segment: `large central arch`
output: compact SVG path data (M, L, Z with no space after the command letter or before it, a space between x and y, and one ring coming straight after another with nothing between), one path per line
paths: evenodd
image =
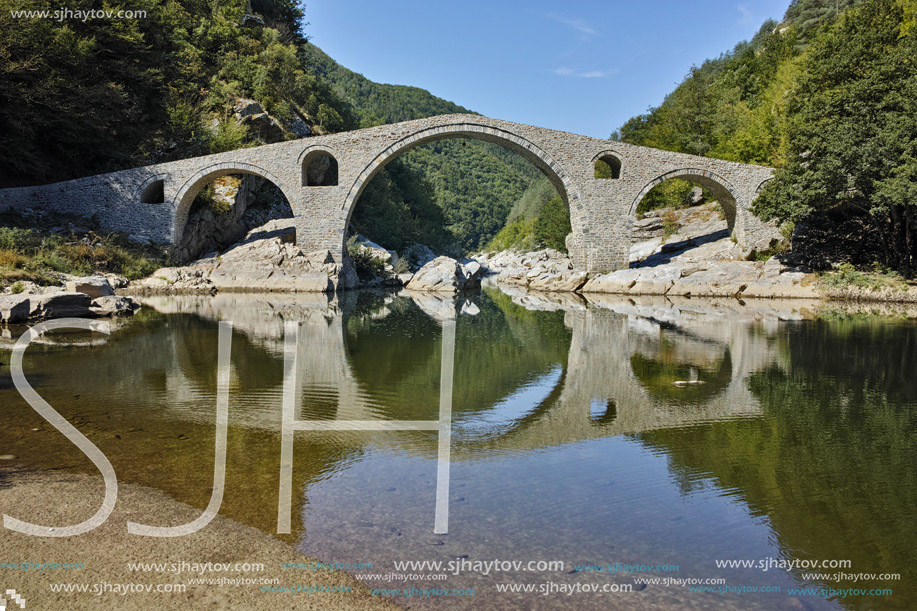
M568 174L560 164L542 149L530 141L508 131L481 124L464 122L428 128L416 132L391 144L378 155L361 171L353 182L342 205L347 224L349 224L356 204L365 187L378 172L393 159L415 147L439 140L454 138L465 138L483 141L499 145L520 155L534 165L546 175L560 194L571 213L571 223L575 222L572 210L578 207L580 196Z

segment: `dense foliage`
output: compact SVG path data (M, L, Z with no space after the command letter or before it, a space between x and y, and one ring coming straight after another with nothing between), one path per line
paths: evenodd
M809 264L827 265L844 260L862 264L878 263L910 275L917 269L914 207L917 203L917 119L915 113L917 74L914 20L915 0L794 0L782 23L766 22L752 41L740 43L729 53L696 67L660 106L628 121L612 137L643 145L742 162L771 165L779 169L776 179L764 191L755 208L763 217L795 222L794 250Z
M509 214L505 225L486 246L486 250L516 249L525 251L548 247L566 252L565 237L571 231L569 213L565 204L550 181L543 175L523 193L514 205Z
M859 259L869 258L909 276L917 269L917 64L917 30L912 29L914 13L909 14L893 0L872 0L844 14L832 27L814 38L804 58L804 69L789 105L789 161L763 193L755 208L766 217L799 220L816 217L827 223L857 221L859 245L869 244L862 234L871 234L882 247L876 252L855 252Z
M146 0L105 2L106 10L147 11L144 19L86 19L14 18L11 12L38 8L29 0L0 0L0 181L6 184L39 183L236 148L254 142L244 127L231 118L230 106L236 96L256 97L270 113L282 120L301 115L320 130L336 131L357 125L354 113L321 80L303 69L296 50L306 43L300 31L301 12L292 0L261 0L255 3L271 27L246 25L247 0L212 3L195 0ZM70 10L99 9L101 4L92 0L76 0L67 4Z

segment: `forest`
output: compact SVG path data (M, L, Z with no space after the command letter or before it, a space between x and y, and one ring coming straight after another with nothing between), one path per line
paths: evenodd
M781 23L765 22L752 40L738 44L732 51L693 68L682 83L658 106L628 121L610 137L630 143L778 168L777 174L757 199L755 212L784 225L798 259L818 270L844 262L912 276L917 269L917 93L917 29L917 3L912 0L794 0Z

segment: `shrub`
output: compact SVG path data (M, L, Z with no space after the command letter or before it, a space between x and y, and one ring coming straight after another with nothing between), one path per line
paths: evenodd
M902 277L895 271L879 269L870 272L858 270L855 266L849 263L843 263L835 271L822 274L819 280L820 284L826 288L839 290L862 289L873 291L889 290L899 292L906 290L907 286Z
M676 233L680 226L677 216L675 214L674 210L670 209L666 211L663 217L663 230L665 238L669 238Z
M348 241L346 245L347 251L353 262L358 275L362 279L366 279L385 275L385 264L379 259L373 256L371 250L363 247L357 240L357 236L352 236Z

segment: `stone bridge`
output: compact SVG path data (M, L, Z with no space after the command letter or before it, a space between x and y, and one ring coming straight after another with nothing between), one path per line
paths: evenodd
M711 190L724 208L729 226L739 243L748 248L766 248L778 234L773 227L754 217L749 208L763 184L773 176L770 168L657 150L469 114L453 114L279 143L87 177L49 185L0 190L0 210L36 208L94 218L103 226L158 243L179 244L195 194L216 177L232 174L254 174L272 181L283 193L293 209L298 244L306 251L330 250L336 258L343 255L345 231L362 191L376 173L391 160L414 147L445 138L467 138L495 143L518 153L538 167L551 180L569 208L572 230L566 244L578 270L604 272L627 267L631 225L638 203L656 184L671 178L686 178ZM314 184L307 169L317 160L337 170L336 175ZM595 178L595 163L602 159L611 169L611 178Z

